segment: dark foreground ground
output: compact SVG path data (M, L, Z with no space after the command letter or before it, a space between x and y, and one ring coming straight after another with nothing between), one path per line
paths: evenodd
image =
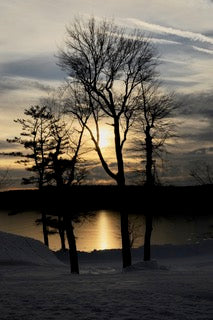
M0 275L1 291L0 295L1 315L1 320L56 320L60 319L99 320L142 320L213 320L213 307L212 303L213 297L212 285L213 273L213 258L208 256L171 260L161 260L157 262L167 268L133 270L124 273L114 265L114 273L107 273L107 268L97 268L93 265L86 265L84 274L77 276L69 274L67 267L41 266L0 266Z
M164 257L162 257L162 249L155 252L156 260L145 262L138 260L130 267L121 270L121 262L110 250L107 255L103 252L96 253L92 256L84 255L80 262L80 275L71 275L69 265L58 260L54 254L39 241L29 238L0 232L0 320L7 320L101 320L199 320L213 320L213 267L212 240L204 241L201 246L196 246L197 252L193 251L191 247L187 247L187 252L183 247L176 249L176 255L172 255L168 247L164 247Z

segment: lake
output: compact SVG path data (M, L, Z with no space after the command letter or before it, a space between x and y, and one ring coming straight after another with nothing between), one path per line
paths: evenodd
M179 244L194 243L213 236L213 219L212 215L196 216L192 216L192 215L184 217L180 215L172 215L169 217L158 217L154 219L152 238L152 244ZM95 212L94 216L75 225L75 232L77 243L77 249L80 251L85 251L89 252L95 250L111 249L116 248L121 248L120 229L120 221L118 212L102 210ZM35 223L35 220L41 217L39 211L31 211L20 213L16 215L8 215L9 211L1 210L0 213L0 229L1 231L13 233L34 238L43 241L42 226ZM130 215L130 229L132 230L134 241L133 246L138 247L143 244L144 228L144 217L141 215ZM50 247L53 250L60 250L60 241L58 235L52 235L49 237Z

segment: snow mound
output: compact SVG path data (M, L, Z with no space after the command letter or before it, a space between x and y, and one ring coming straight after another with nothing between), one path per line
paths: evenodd
M160 270L158 269L164 270L168 270L168 268L166 266L158 265L158 262L155 260L151 260L149 261L141 261L131 265L131 266L124 268L124 272L138 271L143 270Z
M55 255L43 244L39 241L31 238L3 232L0 231L0 265L4 264L5 265L55 265L59 266L64 264L57 259Z

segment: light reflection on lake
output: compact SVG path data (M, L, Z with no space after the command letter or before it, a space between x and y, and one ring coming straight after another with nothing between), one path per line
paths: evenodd
M106 211L97 211L94 216L80 223L75 225L75 232L77 243L77 247L79 251L87 251L117 248L121 248L120 229L120 221L118 212ZM184 244L198 241L208 235L212 236L213 228L213 216L202 216L191 218L184 218L180 216L173 216L169 218L158 217L154 221L152 237L152 244ZM40 218L39 212L32 211L9 216L7 211L0 211L0 230L34 238L43 241L42 229L41 225L37 226L35 222L36 219ZM130 215L130 229L133 230L134 247L138 247L143 244L144 228L144 217L142 216ZM56 250L60 249L60 241L58 235L50 235L49 240L51 249Z
M87 220L82 224L77 224L75 227L75 234L77 238L77 244L78 250L83 251L102 250L106 249L119 248L121 247L120 232L120 223L119 214L116 212L106 211L98 211L94 217Z

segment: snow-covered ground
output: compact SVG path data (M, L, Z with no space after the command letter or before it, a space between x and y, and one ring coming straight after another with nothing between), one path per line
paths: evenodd
M171 248L167 257L164 249L164 256L159 255L156 261L146 264L138 262L132 267L122 272L121 267L121 262L116 253L96 252L92 255L80 254L81 275L70 275L69 270L69 265L61 262L40 242L32 239L3 233L0 232L0 320L16 320L47 319L51 320L106 319L117 319L130 320L139 319L143 320L174 319L213 320L213 245L211 240L204 242L198 251L192 255L188 254L171 255Z
M33 265L60 265L62 264L50 250L39 241L28 237L24 237L17 235L9 233L0 232L0 265L4 264L7 265L28 265L26 264Z

